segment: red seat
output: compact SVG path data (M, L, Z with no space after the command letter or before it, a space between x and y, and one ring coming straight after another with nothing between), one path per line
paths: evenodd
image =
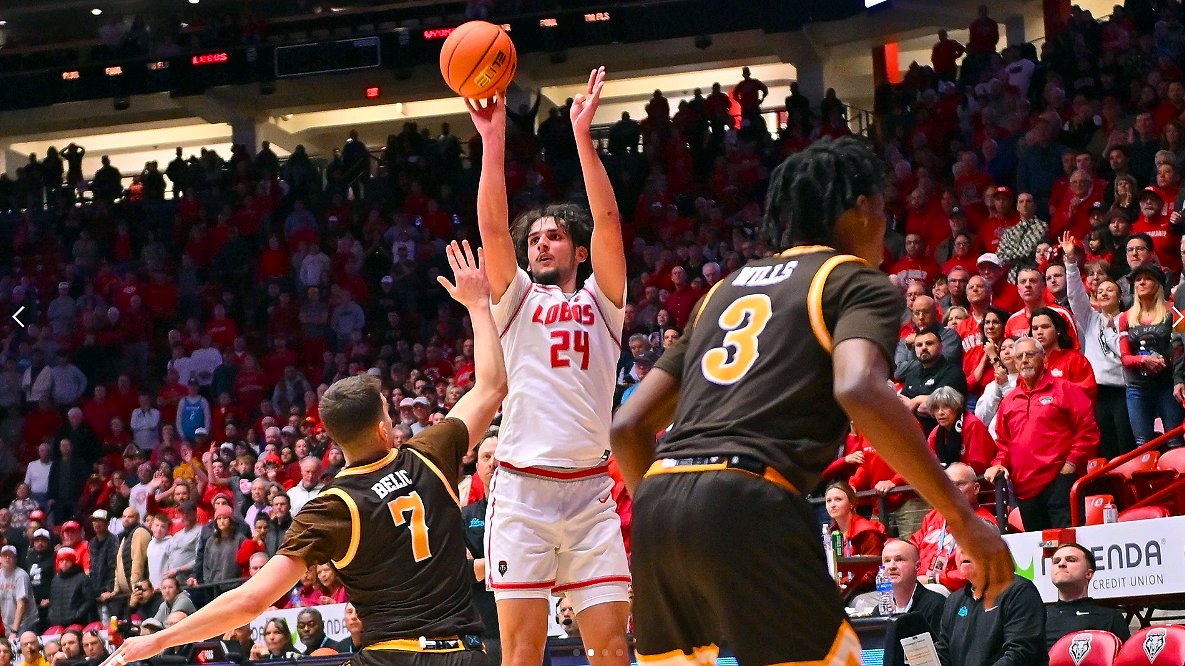
M1093 472L1104 465L1108 462L1107 458L1099 457L1101 458L1094 458L1088 461L1086 468L1086 473L1090 473Z
M1128 509L1119 513L1118 518L1118 522L1126 522L1168 517L1173 513L1166 507L1159 505L1150 505Z
M59 636L65 632L65 628L61 625L53 625L45 630L43 633L44 636Z
M1123 507L1132 505L1141 497L1146 496L1147 484L1132 480L1134 474L1149 472L1158 477L1164 474L1155 470L1160 456L1160 452L1150 451L1129 460L1110 471L1090 480L1080 490L1087 495L1111 495L1118 506Z
M1125 642L1114 662L1115 666L1182 666L1185 662L1185 626L1155 626L1142 629Z
M1112 666L1122 644L1118 637L1109 632L1097 630L1088 630L1065 635L1057 641L1049 653L1049 666Z
M1181 447L1167 451L1162 454L1159 459L1156 467L1161 470L1171 470L1181 474L1185 474L1185 447Z
M83 629L84 633L92 631L99 632L103 631L105 628L102 622L98 621L93 621L85 626Z
M1092 495L1086 497L1085 501L1086 507L1086 514L1085 525L1096 525L1104 523L1103 514L1103 508L1105 504L1114 502L1112 495Z

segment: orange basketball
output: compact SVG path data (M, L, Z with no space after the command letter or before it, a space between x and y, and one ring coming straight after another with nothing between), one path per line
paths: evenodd
M450 88L463 97L474 99L490 98L496 91L505 91L514 76L518 64L514 45L507 33L499 26L483 21L470 21L456 28L444 42L440 57L440 67L443 78Z

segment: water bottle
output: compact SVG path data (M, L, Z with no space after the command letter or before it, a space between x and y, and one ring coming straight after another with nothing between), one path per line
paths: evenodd
M879 604L878 608L880 616L887 616L891 615L895 612L896 608L893 592L893 588L884 565L881 565L876 578L876 587L879 597Z
M830 535L827 524L823 524L821 531L821 539L823 547L825 551L825 556L828 569L833 579L838 579L838 564L835 552L830 541Z
M290 591L289 596L289 608L297 608L301 606L301 598L298 586L294 586Z
M1140 340L1139 344L1138 355L1141 356L1150 356L1153 352L1147 348L1147 344L1145 340ZM1141 369L1141 374L1145 376L1149 376L1149 372L1145 369Z

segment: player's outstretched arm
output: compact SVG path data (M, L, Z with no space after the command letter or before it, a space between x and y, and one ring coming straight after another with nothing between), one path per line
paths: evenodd
M508 209L505 173L506 109L505 92L499 92L494 97L484 101L466 99L465 103L482 140L483 151L477 198L478 225L482 244L489 259L488 271L492 294L495 303L499 302L513 279L517 268L514 244L509 232Z
M994 607L996 598L1012 581L1014 566L1010 553L995 527L981 520L945 475L927 446L915 419L899 401L890 387L888 363L878 346L867 339L852 338L841 341L833 350L834 394L857 428L871 442L883 459L900 474L934 507L946 518L956 541L977 563L978 574L972 581L975 590L984 596L986 607Z
M630 494L635 492L638 485L654 460L657 433L672 423L678 402L680 383L674 376L660 368L653 368L614 416L611 428L611 448Z
M123 666L128 663L149 659L167 648L207 640L248 623L264 612L276 599L281 597L300 580L307 568L303 561L282 554L270 559L263 568L240 586L223 594L182 621L162 631L150 635L129 638L103 662L102 666Z
M600 289L617 308L624 307L626 280L626 266L619 211L611 183L591 135L591 125L598 106L605 79L604 66L590 72L586 93L579 94L574 98L570 115L590 209L594 223L590 249L592 266Z
M455 285L442 276L437 279L453 298L468 309L474 333L475 382L473 388L456 403L448 415L464 422L469 432L469 448L476 446L489 426L507 392L507 379L502 349L490 305L490 284L486 275L484 249L479 247L475 256L467 241L459 245L454 241L447 248L448 261L453 270Z

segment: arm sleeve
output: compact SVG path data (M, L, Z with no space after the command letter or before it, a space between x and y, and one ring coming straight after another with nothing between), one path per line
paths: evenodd
M1067 297L1071 311L1078 325L1080 335L1084 335L1089 326L1090 322L1097 314L1090 305L1090 300L1082 280L1080 272L1076 263L1072 262L1065 265L1067 289Z
M1121 354L1122 364L1125 368L1139 368L1142 363L1142 357L1136 353L1132 346L1131 340L1128 330L1127 314L1125 312L1120 314L1117 321L1119 334L1118 340Z
M1000 609L1003 625L1003 645L1001 650L1002 656L992 666L1025 666L1044 662L1047 657L1045 637L1045 609L1039 594L1031 583L1025 584L1014 583L1012 589L1005 592L1005 598L1000 601Z
M455 418L445 418L437 425L427 428L407 442L405 445L419 452L432 461L448 481L454 493L459 482L458 472L461 461L468 451L469 435L468 428L462 420Z
M870 340L881 349L887 362L892 363L895 359L901 313L904 303L903 296L882 273L861 263L849 262L836 267L826 289L834 294L833 298L825 297L824 302L836 304L836 318L832 333L833 347L848 339L858 338Z
M524 297L532 287L531 278L521 267L516 269L514 276L498 303L492 304L491 309L496 324L500 332L509 324L516 311L520 306Z
M345 503L336 495L324 493L309 501L294 517L285 537L276 554L298 559L307 564L321 564L345 557L350 541L339 537L343 534L349 534L351 529L351 516Z

